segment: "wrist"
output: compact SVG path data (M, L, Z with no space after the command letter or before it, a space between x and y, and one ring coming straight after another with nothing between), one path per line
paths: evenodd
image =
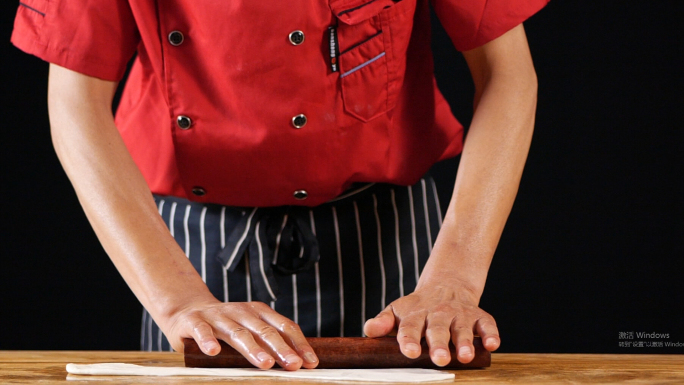
M195 307L212 304L220 303L211 293L203 283L200 285L193 285L194 287L185 286L181 284L177 286L180 290L176 290L169 292L158 293L156 297L151 299L151 306L147 308L151 315L164 331L171 325L174 324L179 316Z
M419 293L425 291L448 291L452 293L451 296L457 298L462 302L467 302L478 305L485 286L480 286L468 279L457 275L440 274L436 276L428 274L422 274L414 292Z
M448 225L446 223L438 237L432 252L422 272L415 290L425 287L433 287L437 286L454 288L463 293L477 303L483 292L493 252L482 250L471 243L467 244L456 241L457 237L449 237Z

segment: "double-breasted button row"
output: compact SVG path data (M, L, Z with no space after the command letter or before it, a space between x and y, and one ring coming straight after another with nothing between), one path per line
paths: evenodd
M175 30L171 32L167 36L169 43L173 46L179 46L183 43L185 39L183 33L179 31ZM192 120L188 117L183 115L179 115L176 119L176 123L179 128L183 130L189 129L192 125Z
M298 200L303 200L307 199L309 193L305 190L298 190L293 193L294 198ZM205 195L206 195L206 191L203 187L197 186L196 186L192 188L191 192L196 196L201 197Z
M167 37L170 44L175 47L182 45L185 40L184 34L180 31L175 30L170 32ZM294 30L287 36L291 44L297 46L303 43L305 39L305 36L303 32L299 30ZM178 128L185 130L191 128L193 122L190 117L183 115L178 115L176 121ZM304 127L307 122L307 117L303 114L298 114L291 119L292 126L298 129ZM298 200L305 200L308 196L308 192L305 190L298 190L293 193L293 197ZM196 186L191 189L192 194L199 197L206 195L206 190L202 187Z
M183 115L179 115L176 120L176 124L180 129L185 130L189 129L192 125L192 119L187 116ZM305 126L307 122L307 117L303 114L299 114L292 118L292 125L297 129L301 128Z
M168 40L171 45L176 46L183 44L184 40L184 36L182 32L175 30L168 34ZM291 32L288 36L290 43L294 45L299 45L303 43L305 39L304 33L300 30L296 30Z
M288 37L291 44L296 46L301 44L304 42L305 36L303 32L299 30L297 30L290 33ZM294 116L291 121L294 128L298 129L304 127L308 120L305 114L299 114ZM304 200L308 198L308 192L305 190L298 190L293 193L293 197L297 200Z

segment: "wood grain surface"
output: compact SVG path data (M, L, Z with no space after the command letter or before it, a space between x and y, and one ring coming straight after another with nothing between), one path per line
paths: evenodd
M566 383L617 384L684 384L684 355L617 355L563 354L513 354L493 353L491 368L455 371L455 382L474 384L555 384ZM0 351L0 384L65 384L67 380L66 363L87 363L120 362L158 366L184 366L183 354L177 353L53 351ZM192 384L199 383L236 385L237 381L194 377L102 377L69 375L70 384L92 383L99 384ZM269 385L279 383L282 379L259 379L249 380L241 379L239 383L251 385ZM316 382L286 381L288 385L311 384Z
M421 355L415 359L408 358L401 353L396 337L371 338L359 337L351 337L317 338L306 338L318 356L319 360L318 368L323 369L352 368L438 368L430 359L428 346L423 338ZM253 366L244 356L223 341L219 341L222 349L217 356L205 356L194 339L184 339L184 345L185 365L189 367L224 368L248 368ZM452 361L442 369L481 368L490 366L491 354L483 346L480 337L475 337L473 341L475 349L475 357L470 363L464 364L456 360L456 350L453 344L449 344Z

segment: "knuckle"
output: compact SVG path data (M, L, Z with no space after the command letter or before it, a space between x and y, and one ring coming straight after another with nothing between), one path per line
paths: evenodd
M192 330L198 333L204 333L211 329L210 327L205 321L201 320L194 320L190 322L190 326Z
M433 312L436 313L452 314L456 312L456 309L449 303L441 303L439 304L433 308Z
M246 338L247 336L251 336L251 334L247 328L240 326L234 328L229 331L229 337L233 340L240 340Z
M227 318L229 318L235 320L240 320L245 318L252 314L247 308L243 306L240 306L234 309L233 309L228 313L226 313Z
M221 312L219 309L215 308L207 308L209 309L205 309L199 314L196 316L200 317L205 320L212 320L220 317L221 316Z
M454 318L452 312L451 314L445 311L432 311L427 315L426 319L428 323L440 323L447 322Z
M416 323L421 324L419 323L424 323L426 319L431 315L427 310L421 309L408 309L400 315L401 322Z
M405 319L400 322L398 326L398 331L407 330L412 330L416 329L420 327L420 323L417 320L408 318L410 319Z
M269 339L280 336L277 330L271 326L265 326L261 328L257 331L257 335L261 337L263 339Z
M426 330L425 334L426 338L431 339L448 338L450 334L449 330L446 328L430 328Z
M301 328L296 323L292 322L283 322L280 326L280 330L287 334L301 334Z
M496 322L492 316L487 314L488 315L484 316L479 320L482 325L488 327L493 328L497 328Z
M255 302L250 302L251 308L254 309L258 311L263 311L267 309L270 310L272 309L269 306L262 302L257 302L259 301Z
M471 329L466 326L467 325L461 324L455 324L452 329L456 331L467 331Z
M452 334L453 334L460 337L458 338L468 338L468 336L472 336L473 334L472 328L468 327L464 325L455 325L452 329Z

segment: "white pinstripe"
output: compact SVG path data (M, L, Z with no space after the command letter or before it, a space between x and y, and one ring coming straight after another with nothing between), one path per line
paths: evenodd
M264 264L264 258L262 246L259 233L260 221L258 221L256 225L255 232L256 239L259 256L259 266L262 277L269 294L274 301L276 297L271 289L270 284L265 273Z
M391 189L390 191L391 195L391 199L393 207L395 228L395 241L397 261L398 265L399 283L400 297L404 297L403 269L403 266L400 247L399 230L400 230L399 221L399 216L397 207L396 203L395 190Z
M225 241L226 243L225 236L225 220L226 206L223 206L221 210L220 217L220 245L222 250L225 246Z
M350 191L339 196L327 202L329 203L341 200L353 195L357 194L375 185L375 183L368 183L366 185L354 190Z
M228 273L228 269L222 266L223 292L224 290L224 302L230 302L229 298L229 294L228 277L227 278Z
M315 271L316 293L317 315L317 337L321 337L321 300L320 279L319 264L318 262L314 265ZM316 236L316 230L314 217L313 212L309 209L310 222L313 235Z
M148 341L149 345L148 346L147 351L152 351L152 325L153 321L151 317L152 316L150 316L147 321L148 322L147 324L148 332L147 330L148 337Z
M169 227L171 236L174 237L175 235L174 227L175 215L177 204L176 202L173 202L171 206L171 210L169 222Z
M419 264L417 246L416 228L415 219L415 213L413 197L412 188L411 186L407 186L409 199L411 219L412 239L412 243L414 255L414 265L416 285L417 285L419 278Z
M426 187L425 180L421 178L421 182L423 197L423 201L425 220L425 224L427 235L427 240L429 253L431 254L432 250L432 242L431 231L429 221L429 217L427 201Z
M208 207L204 206L201 213L200 218L200 229L201 251L201 275L202 279L206 284L206 250L205 227L205 220L207 208Z
M437 193L437 189L433 178L431 181L435 201L437 212L438 218L438 222L441 228L443 222L442 221L442 213L439 198Z
M143 310L142 324L141 331L140 343L141 349L142 350L144 346L144 344L146 333L145 333L147 318L147 311L145 310Z
M185 244L185 253L188 258L189 258L190 254L190 240L188 224L189 217L191 209L191 206L188 204L186 207L183 223L184 228Z
M225 216L226 208L224 205L221 210L220 219L220 245L221 249L225 248ZM224 266L222 269L222 273L224 296L224 302L229 302L229 292L227 272L227 268Z
M373 201L374 205L374 212L376 220L377 234L378 250L378 254L380 266L381 278L381 309L385 309L386 297L386 280L383 255L382 244L381 227L380 220L378 212L378 206L376 194L372 194Z
M280 230L277 235L276 240L276 245L274 253L273 262L274 266L277 262L280 243L282 232L287 222L288 216L289 215L285 214L281 226Z
M230 266L236 256L238 251L245 239L247 235L251 225L251 221L253 217L257 210L257 208L254 208L250 214L244 231L234 249L228 261L225 266L226 267Z
M297 276L296 274L292 274L292 279L293 301L293 321L298 324L298 301L297 280Z
M344 337L344 321L345 317L344 308L344 292L343 275L343 271L341 249L340 240L338 219L336 209L335 207L332 207L333 216L336 241L336 246L338 265L339 296L340 300L340 337Z
M162 333L160 327L158 330L157 337L158 347L158 351L162 351ZM159 205L158 209L160 216L162 215L164 206L165 204L165 200L161 199ZM150 349L151 351L151 346Z
M361 283L361 325L362 325L361 329L362 331L366 320L366 314L365 310L366 304L366 296L365 273L365 267L363 254L363 250L361 230L358 208L356 201L353 202L356 223L359 252L360 267Z

